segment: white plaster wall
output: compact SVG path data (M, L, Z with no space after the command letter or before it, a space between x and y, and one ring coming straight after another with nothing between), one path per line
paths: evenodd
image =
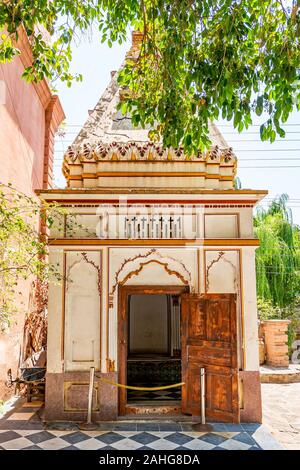
M97 228L99 221L99 216L94 214L90 214L84 213L85 214L68 215L66 218L66 237L69 238L75 237L82 238L96 238L97 236L96 228Z
M205 238L216 238L221 236L223 238L238 238L238 214L224 214L220 215L212 214L205 214Z
M100 364L100 321L101 309L100 307L102 286L100 284L102 276L101 263L101 251L86 251L83 257L82 251L66 251L66 257L65 322L64 364L66 371L83 370L88 370L92 366L99 370Z
M63 290L67 280L59 281L54 280L49 283L48 320L47 363L47 372L62 373L66 365L67 370L88 370L90 366L100 367L100 301L96 277L96 269L84 262L75 272L71 273L69 286L71 295L68 299L68 292ZM92 251L87 247L79 247L78 251L74 250L71 251L50 247L49 262L57 266L63 278L64 274L64 252L66 256L66 268L75 261L77 255L83 252L87 253L89 259L99 264L101 250ZM84 347L88 351L87 336L93 336L94 348L94 356L93 361L87 361L85 356ZM82 339L79 349L75 352L73 342ZM80 349L83 353L82 361L78 360L81 353ZM72 364L72 358L73 354L76 361ZM65 319L63 317L65 303ZM66 335L63 337L64 328ZM76 315L80 321L76 321Z
M205 208L203 218L206 215L214 215L219 217L216 217L216 233L211 232L209 238L226 238L228 230L228 220L226 217L222 219L222 215L231 214L235 214L238 220L239 230L240 231L239 236L241 238L253 238L253 229L252 208L250 207L237 208L233 206L234 207L210 208ZM224 226L224 230L222 233L222 226ZM224 235L221 234L224 233Z
M48 323L47 346L47 371L51 373L59 373L63 371L62 350L62 317L63 295L63 283L54 280L49 283L48 308ZM63 276L63 250L58 248L50 248L49 263L57 265L61 276Z
M102 250L102 294L101 298L102 304L101 329L102 332L100 344L101 350L101 371L106 373L106 369L107 365L106 363L107 355L107 346L108 340L107 335L109 319L109 310L108 306L109 294L108 266L109 260L108 253L109 249L107 247L103 247Z
M248 247L243 249L242 256L242 294L243 306L244 328L244 343L245 357L244 370L251 371L255 371L259 370L258 333L257 305L256 296L256 283L255 260L255 248Z
M253 238L253 209L250 207L246 208L243 208L239 209L240 219L240 237L243 238Z
M229 223L226 215L235 215L239 226L240 238L253 238L252 215L252 207L239 208L231 207L224 207L204 208L204 206L190 207L171 207L166 206L152 207L151 211L142 205L122 208L112 207L114 206L107 206L76 208L68 208L68 212L72 214L77 214L75 219L71 216L67 217L66 228L67 236L71 238L114 238L124 238L124 223L125 217L136 216L151 218L155 214L158 218L162 215L176 217L181 217L183 221L184 231L183 238L204 238L204 220L205 216L213 216L213 223L210 223L209 238L234 238L239 236L234 226L234 222ZM51 228L51 237L55 238L59 238L63 237L63 221L61 220ZM107 233L105 230L107 226Z
M157 248L147 256L151 248L132 247L128 248L106 247L99 247L96 251L102 251L102 295L101 300L102 306L101 325L102 335L100 339L101 355L101 369L104 373L107 369L107 359L114 361L117 369L117 310L118 296L117 287L112 293L115 283L123 279L131 272L139 268L141 263L152 259L153 262L146 264L138 274L127 279L126 284L135 285L183 285L182 279L186 279L190 285L191 291L204 293L206 289L205 283L206 255L208 251L201 247L173 248ZM238 278L240 274L238 258L241 257L241 264L243 271L241 275L241 285L242 293L237 292L241 297L241 313L243 317L245 370L258 370L258 346L256 300L255 249L251 247L243 247L238 255L238 250L234 248L226 252L227 259L236 263ZM63 368L62 353L62 316L63 292L61 284L55 282L50 284L49 290L48 345L48 372L62 372ZM210 292L224 292L218 282L226 276L227 291L235 291L229 287L233 280L233 271L228 263L220 264L221 275L213 276ZM63 255L63 249L50 247L50 261L59 264L62 273ZM210 252L210 257L214 257L223 248L219 248ZM78 251L88 251L91 247L85 246L79 246ZM176 271L177 275L166 271L163 263L167 263L168 269ZM116 274L125 262L125 266L116 279ZM125 261L136 256L137 258L127 263ZM154 262L156 258L161 264ZM109 341L106 335L109 331ZM108 308L111 301L112 307ZM178 272L182 278L178 277Z

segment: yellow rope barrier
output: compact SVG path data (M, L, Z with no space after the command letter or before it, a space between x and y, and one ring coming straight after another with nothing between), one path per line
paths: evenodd
M175 388L185 385L185 382L159 387L142 387L130 386L122 384L117 383L101 377L98 377L101 381L111 385L126 389L144 391L153 391L164 390L168 389Z

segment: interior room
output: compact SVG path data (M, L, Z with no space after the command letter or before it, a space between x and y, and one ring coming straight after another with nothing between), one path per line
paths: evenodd
M128 304L128 346L127 369L127 385L142 387L155 387L164 386L181 382L181 350L180 327L180 296L167 294L139 295L129 295ZM152 405L180 402L181 398L181 387L166 390L156 391L127 390L127 402L131 404Z

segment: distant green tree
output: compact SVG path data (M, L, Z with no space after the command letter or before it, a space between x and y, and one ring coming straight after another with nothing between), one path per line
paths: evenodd
M267 209L259 208L254 219L254 224L255 232L260 241L260 246L256 253L257 285L257 294L259 299L259 308L264 316L267 316L268 305L269 307L269 317L277 316L288 317L292 315L299 302L300 294L300 230L298 226L293 224L291 211L287 206L288 196L284 194L274 200Z

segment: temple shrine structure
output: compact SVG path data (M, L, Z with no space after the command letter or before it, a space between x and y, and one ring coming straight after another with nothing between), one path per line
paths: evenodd
M261 422L261 402L256 292L255 251L260 243L253 235L253 208L268 193L263 190L235 189L237 158L215 125L210 125L211 149L190 157L180 148L164 149L161 144L149 141L148 130L133 127L130 118L122 115L116 107L123 94L117 83L117 74L112 73L111 80L83 127L64 155L63 170L66 180L66 189L38 190L39 197L49 202L57 202L66 208L66 214L54 225L49 235L50 261L60 268L62 282L52 281L49 290L47 364L45 414L46 420L82 421L86 419L90 368L94 366L96 373L93 396L93 421L115 420L121 417L186 416L200 416L201 394L200 368L205 369L205 408L207 420L225 422ZM157 391L133 390L115 386L111 382L140 388L159 387L185 382L181 386ZM128 57L138 53L139 33L133 33L133 42Z

